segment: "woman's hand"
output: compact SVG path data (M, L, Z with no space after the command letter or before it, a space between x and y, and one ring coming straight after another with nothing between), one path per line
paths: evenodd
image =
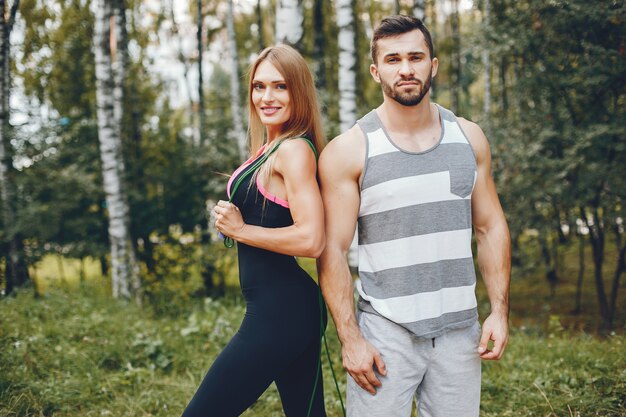
M215 225L216 229L224 235L230 237L234 240L238 240L238 238L245 227L245 223L239 210L234 204L226 201L220 200L213 209L216 220Z

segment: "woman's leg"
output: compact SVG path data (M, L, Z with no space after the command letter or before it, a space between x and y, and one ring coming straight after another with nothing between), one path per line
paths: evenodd
M247 337L241 330L233 338L212 365L197 391L183 413L181 417L235 417L240 415L259 398L272 382L275 370L270 364L264 361L266 348L263 338L257 339Z
M323 382L319 358L320 352L320 342L319 338L315 338L300 356L290 363L281 373L276 380L276 384L281 398L286 417L306 417L312 395L313 401L310 417L326 417L324 403ZM317 385L315 385L317 375Z

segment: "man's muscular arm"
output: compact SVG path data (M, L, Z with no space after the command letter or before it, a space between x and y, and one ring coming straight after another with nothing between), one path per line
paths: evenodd
M483 324L479 350L481 358L487 360L496 360L500 359L508 342L508 320L510 269L511 264L510 243L510 236L506 220L498 198L494 182L491 173L491 155L488 142L484 134L478 125L463 119L459 119L460 124L467 135L476 155L478 173L475 187L472 197L472 211L474 231L477 243L478 264L487 289L492 311ZM487 349L488 340L494 340L494 345L492 351Z
M327 243L321 256L318 260L319 281L325 299L335 323L342 348L343 366L359 386L373 394L381 384L373 370L374 363L379 373L386 374L385 367L379 353L363 336L358 326L355 316L353 282L346 259L347 252L355 232L360 199L359 190L359 179L363 166L365 152L364 139L356 127L331 141L322 153L319 162L319 174L325 217L325 223Z

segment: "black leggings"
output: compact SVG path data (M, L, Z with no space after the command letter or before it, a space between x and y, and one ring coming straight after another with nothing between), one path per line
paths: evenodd
M246 293L247 310L240 329L214 362L185 411L182 417L237 417L254 403L274 380L278 389L286 417L306 417L320 363L320 310L316 294L311 295L310 287L290 286ZM310 417L325 417L322 376L320 369ZM324 328L326 318L324 313Z

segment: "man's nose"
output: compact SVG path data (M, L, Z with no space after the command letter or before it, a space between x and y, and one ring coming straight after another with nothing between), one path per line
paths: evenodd
M402 60L400 67L399 72L402 75L410 75L414 73L414 69L413 68L410 64L409 60Z

